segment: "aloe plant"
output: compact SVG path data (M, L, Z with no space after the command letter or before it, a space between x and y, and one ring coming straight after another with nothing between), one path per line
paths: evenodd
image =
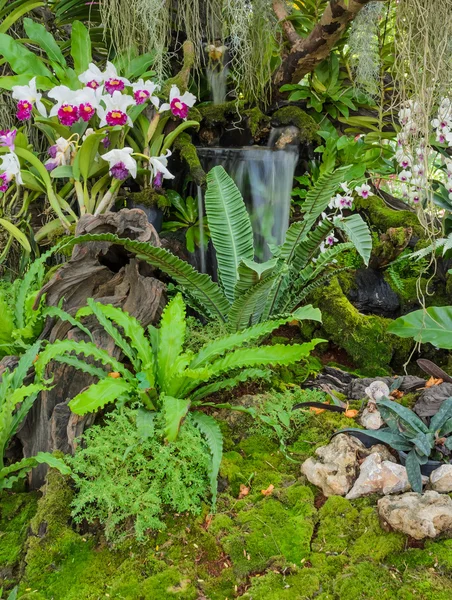
M86 235L78 237L71 241L71 245L93 241L107 241L124 247L145 261L169 275L178 283L188 301L203 317L224 320L231 331L239 331L249 326L280 315L288 315L298 307L314 289L324 284L338 269L328 272L329 268L340 253L355 247L367 264L371 250L371 237L368 227L359 215L331 220L322 218L318 224L319 219L346 173L344 169L322 175L307 195L303 208L303 219L289 226L283 245L273 248L274 258L261 264L254 261L253 235L249 216L238 188L222 167L214 167L207 175L208 185L205 200L207 218L211 238L216 251L219 283L213 282L209 275L200 273L189 264L163 248L158 248L146 243L120 238L112 234ZM323 253L318 253L322 243L334 228L344 231L351 242L339 244Z
M163 312L159 329L149 325L147 332L135 318L118 308L88 300L88 306L77 313L77 318L94 315L124 354L131 366L127 367L113 357L106 351L89 342L62 340L47 345L40 354L35 366L37 374L42 377L46 365L52 360L63 362L97 377L99 381L80 393L68 403L74 413L81 415L98 410L108 403L120 401L139 401L147 410L140 412L142 420L150 419L158 412L164 416L166 440L170 442L175 440L189 410L193 410L192 419L205 437L210 448L212 457L211 474L212 494L215 501L216 481L222 454L222 437L219 427L213 418L197 409L204 405L203 398L218 391L230 389L240 382L269 375L268 365L288 365L306 357L321 340L316 339L304 344L256 346L260 339L288 321L310 319L320 321L320 311L310 306L302 307L289 317L270 320L205 344L196 354L184 348L186 329L185 305L179 293L168 304ZM79 356L90 357L110 370L88 363ZM235 408L226 403L217 407Z
M443 402L438 412L432 417L428 426L411 410L397 403L386 398L377 401L377 405L381 415L388 427L374 431L366 431L366 435L378 442L383 442L396 450L408 453L405 464L409 481L413 490L418 493L422 493L422 484L421 465L426 464L429 459L445 458L449 460L452 454L452 396ZM340 430L340 433L362 433L363 429L351 428Z

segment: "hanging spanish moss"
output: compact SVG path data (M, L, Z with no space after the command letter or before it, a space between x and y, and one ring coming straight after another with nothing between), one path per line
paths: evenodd
M379 25L382 14L385 7L382 2L369 2L358 14L354 20L350 29L348 44L350 48L351 65L354 77L354 84L357 89L362 91L374 98L378 98L380 91L380 77L381 65L380 54Z
M100 0L100 9L103 21L109 29L112 43L116 51L122 53L131 48L137 48L142 51L154 51L156 55L154 67L160 80L168 73L171 55L169 49L176 50L184 38L193 41L195 48L195 72L199 73L205 62L205 48L212 44L224 44L228 49L228 54L237 89L246 97L260 103L265 102L270 85L272 72L271 61L278 25L272 9L272 0L192 0L188 1L162 0Z

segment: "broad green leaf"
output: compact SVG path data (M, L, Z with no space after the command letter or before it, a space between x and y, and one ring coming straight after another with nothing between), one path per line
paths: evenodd
M120 378L118 379L107 377L101 380L97 384L93 384L87 389L79 394L70 401L68 405L72 412L78 415L83 415L90 412L94 412L108 404L116 401L121 396L130 394L133 389L130 383Z
M23 23L27 36L45 51L49 60L57 63L62 67L66 67L66 61L56 41L43 25L29 18L24 18Z
M422 479L419 458L414 448L408 454L405 463L406 468L409 482L414 492L421 494L422 492Z
M18 7L9 14L0 24L0 33L6 33L9 28L25 14L30 11L34 10L35 8L39 8L45 5L45 3L41 1L31 0L20 3ZM28 19L24 19L24 23L25 21Z
M439 409L436 414L431 417L429 426L429 430L433 433L439 432L440 435L444 435L444 428L447 423L452 417L452 396L443 401Z
M78 75L88 69L89 64L92 60L91 53L91 42L88 29L84 25L82 22L76 20L72 23L71 42L71 55L74 61L74 66L75 70Z
M94 133L90 135L85 139L76 155L73 166L73 172L75 180L80 180L80 175L82 176L85 182L86 182L98 151L98 147L101 139L106 136L104 132L102 133Z
M136 415L136 422L137 430L140 440L145 440L149 438L154 432L154 424L156 412L151 411L144 408L138 408Z
M207 174L207 189L205 195L206 212L211 238L215 248L219 274L226 296L231 303L234 299L234 291L238 276L238 266L243 259L254 260L253 234L250 219L240 192L232 179L221 166L216 166Z
M71 165L63 165L58 167L57 167L50 172L50 176L52 179L61 178L71 178L74 176L73 173L73 169Z
M388 331L403 338L414 338L415 342L430 343L437 348L452 349L452 306L444 307L432 307L415 311L398 318L389 325Z
M0 218L0 226L6 229L14 238L24 249L27 253L31 253L31 247L29 242L25 234L12 223L6 219Z
M168 396L163 396L162 399L164 422L165 420L165 429L164 427L165 438L168 442L172 442L176 440L183 420L187 414L190 404L190 400L175 398Z
M53 75L43 62L37 55L30 51L22 44L6 34L0 32L0 54L9 64L12 70L18 75L25 74L29 75L29 79L34 76L41 76L52 79Z
M185 306L181 294L177 294L166 306L161 317L159 333L159 343L157 353L157 371L160 388L165 393L169 388L172 378L178 374L175 369L179 358L182 353L185 339L186 328L185 311Z

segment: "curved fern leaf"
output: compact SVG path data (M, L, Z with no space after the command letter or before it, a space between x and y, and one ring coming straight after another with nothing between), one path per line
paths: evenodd
M235 331L243 329L249 326L251 322L259 320L265 307L269 292L280 274L277 273L261 280L235 299L231 307L228 318L228 329Z
M214 418L201 412L196 411L191 414L193 422L205 438L209 447L211 454L211 462L209 471L211 492L212 496L212 508L215 508L217 496L217 480L223 453L223 438L221 430L218 424Z
M212 363L210 368L213 376L238 368L265 365L286 365L294 363L304 357L308 356L318 343L326 341L322 339L313 339L312 341L302 344L286 345L282 344L278 344L271 346L265 346L251 349L247 348L241 348Z
M185 315L185 305L181 295L177 294L166 306L161 317L159 333L159 341L157 353L157 375L160 388L165 394L170 387L171 380L183 365L179 363L176 368L179 357L181 356L185 339L186 324ZM182 362L186 365L186 361Z
M116 401L120 396L132 394L134 390L133 386L127 381L123 379L115 379L108 377L101 380L96 384L93 384L88 388L73 398L68 405L72 412L78 415L83 415L89 412L94 412L103 407L107 404Z
M342 230L353 244L360 255L363 259L366 265L368 265L372 249L372 240L371 233L367 224L359 214L353 214L344 218L334 218L334 224L336 228Z
M252 368L248 369L244 369L237 375L231 378L220 380L204 386L192 392L190 396L193 402L196 402L221 390L230 389L234 387L239 383L244 382L250 379L256 380L259 379L263 379L268 380L271 374L271 370L267 369L255 369Z
M189 292L202 304L210 315L218 317L225 321L229 307L229 303L218 285L206 274L199 273L188 263L180 259L164 248L153 247L150 243L121 238L113 234L91 234L77 237L67 243L65 247L71 247L80 243L105 241L119 245L136 254L138 259L142 260L158 268L171 277L180 285L188 288Z
M312 320L321 321L321 315L320 310L309 305L301 308L291 315L262 322L242 331L234 333L214 341L203 346L190 364L190 368L193 369L208 364L215 358L246 343L256 340L270 333L275 329L288 322L295 320Z
M86 362L72 355L63 355L57 355L53 360L66 364L86 373L99 379L103 379L108 376L108 372L92 364Z
M187 414L190 406L190 401L185 399L176 398L168 396L163 396L162 400L163 406L163 413L165 424L164 434L165 432L165 438L168 442L172 442L176 440L183 420Z
M240 192L232 179L221 166L215 166L207 175L207 189L205 195L206 214L211 238L216 251L216 255L218 266L219 277L224 289L225 295L231 303L234 299L234 290L237 280L237 272L241 259L253 260L254 256L253 234L250 219Z
M47 317L47 316L60 318L60 320L69 322L70 324L79 329L88 336L91 341L93 341L93 337L90 331L79 321L67 312L59 307L55 306L48 306L43 311L43 317Z
M119 372L124 378L132 381L136 378L118 361L109 355L108 352L98 347L94 344L81 341L63 340L58 340L51 344L48 344L44 350L40 353L35 365L35 369L38 376L42 377L46 365L52 360L57 360L58 356L74 352L76 355L81 354L88 357L89 356L102 363L111 367L113 371Z

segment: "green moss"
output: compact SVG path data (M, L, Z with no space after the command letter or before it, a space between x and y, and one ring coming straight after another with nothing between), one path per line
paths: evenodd
M299 129L299 138L301 142L311 142L319 140L317 133L319 127L312 117L310 116L298 106L286 106L277 110L272 116L272 122L280 126L292 125L295 126Z
M129 193L128 198L133 203L151 207L157 207L163 210L171 206L171 202L164 195L160 194L152 187L148 187L139 192Z
M10 493L4 492L0 494L0 568L17 566L22 550L30 520L36 511L37 497L37 493Z
M243 113L248 119L248 126L254 138L260 137L259 132L263 130L268 133L268 129L270 122L270 117L266 116L258 107L254 107L249 109L244 110Z
M209 126L222 125L226 125L228 122L228 116L235 115L237 118L245 109L245 103L242 101L234 101L236 100L218 104L207 104L199 107L199 111L205 124Z
M179 151L181 157L186 163L193 178L197 184L201 186L205 185L206 178L206 174L203 169L198 156L196 149L191 140L190 134L183 133L177 137L174 143L174 149Z
M421 237L425 237L425 233L420 223L416 214L410 211L401 211L392 209L386 205L384 201L377 196L370 196L366 199L359 197L355 199L354 203L355 207L358 211L363 211L367 214L371 227L382 233L386 233L389 228L403 228L412 227L414 235Z
M321 582L315 570L309 569L304 569L296 574L286 576L277 572L270 572L262 576L251 578L251 588L241 597L255 600L293 600L305 598L313 598L317 595L321 588Z
M363 373L367 372L372 376L390 373L390 365L394 358L401 363L408 355L412 344L411 340L402 339L387 333L387 328L391 320L378 316L361 314L348 300L335 277L328 285L314 292L313 297L314 302L321 308L323 324L322 329L328 339L344 349L350 357Z
M310 549L310 541L313 533L315 510L313 504L314 499L312 491L308 487L296 485L291 491L284 494L278 498L261 496L261 500L253 504L249 503L237 514L236 521L237 531L225 537L222 541L225 549L233 563L234 572L238 577L242 577L249 573L262 571L273 561L280 557L291 563L299 564L302 559L308 556Z

